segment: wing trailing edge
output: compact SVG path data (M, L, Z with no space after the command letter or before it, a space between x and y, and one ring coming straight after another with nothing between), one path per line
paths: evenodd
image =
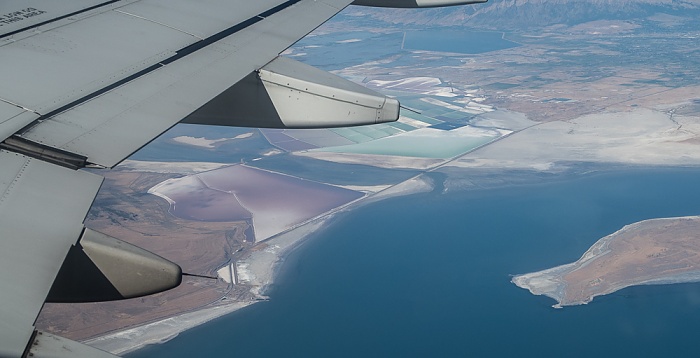
M273 128L323 128L365 125L396 121L399 115L399 104L397 100L378 93L343 78L288 58L279 57L259 70L254 72L190 115L182 122L193 124Z

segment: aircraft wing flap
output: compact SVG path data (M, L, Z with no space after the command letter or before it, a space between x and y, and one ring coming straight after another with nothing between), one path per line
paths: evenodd
M58 20L43 24L39 28L18 33L0 40L0 62L4 63L0 68L0 99L45 115L107 88L149 69L170 58L177 56L179 51L277 6L286 0L258 0L254 2L243 0L209 0L196 2L184 0L157 0L106 2L88 11L65 17L59 16L74 9L69 4L61 5L51 1L35 0L21 3L16 1L0 4L0 16L5 9L23 20L10 24L0 23L0 31L31 24L36 20L58 16ZM92 5L92 1L83 0L84 5ZM37 79L41 79L41 86L35 85ZM35 12L39 15L24 19Z
M175 55L176 51L200 40L195 37L159 24L115 11L107 11L46 32L42 32L2 46L2 65L0 69L0 77L4 79L0 89L0 98L42 114L46 114L156 64L169 57ZM41 86L37 86L35 79L41 79Z
M0 127L4 123L10 120L14 117L21 114L26 111L20 107L4 102L0 101Z
M185 0L144 0L118 8L118 11L149 20L193 35L201 39L207 38L229 27L233 24L255 16L271 8L287 2L283 0L258 0L254 1L244 0L201 0L197 1Z
M254 23L224 38L107 92L64 112L44 120L21 134L23 138L52 147L87 157L88 162L107 167L113 167L124 159L200 107L252 72L262 67L284 50L349 4L350 0L301 0L267 17L261 17Z
M0 101L0 143L21 129L27 124L39 118L38 114L26 110L15 105Z
M0 332L0 356L21 357L34 329L33 324L39 312L70 247L77 242L83 228L83 221L102 182L102 177L86 172L67 169L18 154L0 150L0 224L3 248L0 252L0 260L4 269L0 271L0 303Z
M224 56L221 52L206 47L198 55L188 56L186 61L173 63L103 95L43 122L21 135L25 138L46 145L88 157L89 162L108 167L113 166L178 122L197 102L205 100L216 82L215 76L205 76L200 72L203 68L212 67Z

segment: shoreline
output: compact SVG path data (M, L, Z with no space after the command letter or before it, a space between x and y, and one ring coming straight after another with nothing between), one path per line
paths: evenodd
M240 282L251 286L250 292L254 295L255 299L247 301L233 301L229 303L217 304L179 314L174 316L88 339L81 342L113 354L121 355L133 352L150 345L164 343L176 337L183 332L251 305L268 299L267 294L278 276L287 257L315 234L320 233L337 214L350 211L371 203L389 198L414 194L432 190L433 186L431 182L422 178L412 178L341 206L286 231L277 234L260 242L244 256L235 262Z
M654 238L654 229L665 224L672 225L679 222L700 221L700 216L684 216L680 217L668 217L648 219L628 224L613 233L599 239L574 262L539 271L513 276L511 282L517 286L527 290L534 295L542 295L552 298L558 302L551 307L559 309L565 306L571 306L587 304L597 297L607 295L632 286L700 282L700 267L686 262L686 266L657 272L640 272L636 276L619 278L615 280L610 277L615 271L625 270L624 266L612 266L611 273L604 271L600 272L596 271L594 276L584 276L585 281L583 286L576 280L572 281L566 277L587 269L590 264L597 262L597 267L602 267L609 255L612 262L628 262L619 258L627 254L612 246L617 241L625 241L641 237L635 244L634 251L645 249L641 245L646 240L642 235L648 235ZM664 241L653 241L653 252L646 253L646 260L651 261L666 256L670 247L666 246ZM639 272L644 264L654 266L647 262L631 266ZM675 261L672 253L670 260ZM600 285L600 289L592 289ZM661 266L657 261L656 265ZM584 289L587 293L583 294Z
M251 286L251 291L257 299L246 301L233 301L229 303L210 306L112 333L86 340L82 342L117 355L130 353L149 345L164 343L176 337L180 333L258 302L264 301L268 298L266 294L278 276L288 255L326 227L337 214L350 211L386 199L428 192L435 190L435 184L429 176L422 174L356 200L263 241L236 262L240 281ZM554 291L550 290L546 293L534 287L525 287L527 276L546 273L556 276L556 272L564 272L577 263L570 263L538 272L514 276L511 282L522 288L526 288L534 295L545 295L554 299L559 303L552 307L560 308L560 299L565 291L565 285ZM674 166L632 165L621 163L612 166L607 163L589 163L598 167L594 169L587 165L583 173L573 170L573 174L595 175L605 171L659 169L691 169L697 166ZM605 239L614 236L617 232L601 239L588 249L581 259ZM501 185L529 185L526 183L504 183ZM501 168L507 172L512 172L510 168ZM566 169L561 175L571 171ZM558 285L552 281L549 285ZM521 280L522 285L515 281ZM663 282L648 282L651 284ZM700 277L700 272L695 276ZM487 190L492 188L480 188Z
M451 158L419 162L421 173L406 180L370 193L356 200L318 216L259 243L235 263L241 282L251 287L255 300L211 306L84 341L97 348L122 354L135 351L147 345L161 343L171 339L181 332L242 308L266 298L265 293L271 288L288 254L305 242L308 236L321 230L337 213L346 212L385 199L436 190L436 184L428 173L439 172L445 174L454 181L444 183L444 190L492 189L504 186L531 184L539 185L548 180L576 175L592 175L609 170L698 168L700 157L695 152L689 153L681 159L676 158L675 151L660 151L651 156L648 151L657 148L645 140L624 132L618 127L608 128L611 134L608 139L621 141L622 147L628 151L616 152L596 151L600 142L594 134L599 132L594 125L602 125L600 121L610 116L622 116L629 120L630 114L617 114L583 116L575 122L538 123ZM662 129L667 129L668 125L659 113L644 112L644 118ZM535 174L524 179L521 175L493 182L493 173L520 173L524 171ZM664 132L663 139L686 152L694 147L685 145L681 140ZM555 141L549 145L532 147L532 143L541 143L543 138L549 141L577 138L575 145ZM402 158L388 167L411 167L409 158ZM452 171L464 173L465 169L471 173L463 182L451 175ZM642 146L648 150L635 156L630 149ZM366 164L367 156L352 155L348 157ZM178 168L168 168L164 163L162 171L169 172ZM573 135L562 135L572 128L576 130ZM562 149L552 155L551 146ZM197 163L200 168L210 168L204 163ZM578 147L588 148L586 152L577 151ZM382 156L374 159L380 161L390 158ZM147 335L139 334L146 329L150 330ZM556 288L550 296L556 299ZM569 268L565 265L550 270ZM512 279L523 279L521 274ZM559 295L563 295L565 287L560 290ZM136 168L138 163L129 163ZM553 280L548 285L557 285Z
M149 345L165 343L185 331L226 315L253 304L267 300L266 294L277 276L287 256L296 248L303 244L312 233L319 232L332 217L331 213L286 232L277 235L260 243L266 245L263 249L252 251L242 259L236 262L240 271L242 266L246 278L241 280L252 286L251 291L256 298L248 301L230 301L230 303L218 304L187 312L163 319L82 341L85 344L114 354L121 355L133 352Z
M192 311L154 322L145 324L84 341L82 343L117 355L121 355L133 352L137 350L153 344L162 344L176 337L181 333L187 330L201 325L205 323L253 304L255 301L248 302L236 302L224 305L209 307Z

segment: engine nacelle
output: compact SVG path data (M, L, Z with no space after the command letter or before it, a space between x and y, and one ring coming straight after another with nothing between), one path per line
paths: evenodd
M356 0L351 4L356 5L378 7L405 8L421 8L440 7L481 3L487 2L489 0Z

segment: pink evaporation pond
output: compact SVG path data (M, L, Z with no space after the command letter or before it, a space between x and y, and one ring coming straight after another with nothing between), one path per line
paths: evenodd
M169 181L153 189L159 196L166 197L171 202L171 211L175 216L186 219L215 222L252 220L256 241L262 240L359 198L365 194L359 192L282 174L241 165L236 165Z

